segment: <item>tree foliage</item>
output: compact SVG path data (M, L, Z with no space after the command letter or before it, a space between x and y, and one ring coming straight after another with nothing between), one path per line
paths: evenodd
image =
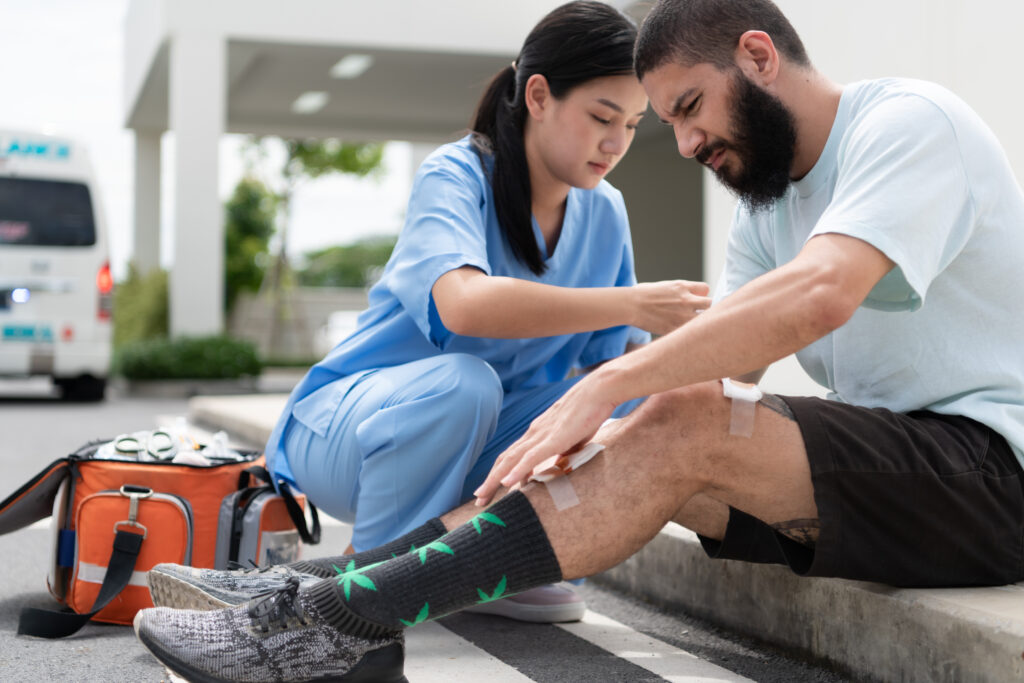
M299 285L315 287L364 287L372 283L380 269L385 265L395 245L396 238L388 236L362 239L350 245L330 247L306 253L306 266L298 272Z
M128 276L115 287L113 326L113 341L115 348L134 342L151 339L162 338L168 336L169 320L168 275L165 270L155 269L143 275L133 264L129 264Z
M332 173L345 173L360 176L366 176L380 168L383 157L384 144L380 143L348 143L336 139L314 140L304 140L290 139L284 141L287 157L281 174L287 179L304 177L315 178Z
M268 258L268 244L274 229L275 216L277 211L277 198L261 181L250 175L246 175L240 180L226 204L224 284L225 310L231 311L241 291L258 291L263 279Z

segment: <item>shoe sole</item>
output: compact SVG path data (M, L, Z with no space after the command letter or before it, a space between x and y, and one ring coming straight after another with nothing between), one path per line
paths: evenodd
M219 598L182 579L161 572L149 571L147 577L150 594L155 606L169 607L181 609L212 610L235 606L235 604Z
M502 604L503 600L467 607L462 612L499 616L514 620L532 623L562 623L580 621L584 616L586 609L585 603L581 602L561 605L556 608L542 605L526 605L519 603Z
M404 648L399 642L367 653L347 672L339 676L330 676L307 680L313 683L408 683L408 679L404 676ZM133 624L137 636L142 643L168 670L172 674L182 678L191 683L234 683L233 679L223 679L196 670L164 649L159 642L149 637L148 633L140 630L138 617Z

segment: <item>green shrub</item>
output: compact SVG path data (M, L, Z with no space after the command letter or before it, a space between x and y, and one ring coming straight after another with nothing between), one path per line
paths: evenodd
M115 370L127 379L138 380L183 379L234 379L242 377L259 375L262 368L255 346L251 343L226 337L182 337L174 339L158 339L142 340L126 344L115 353Z
M113 340L115 349L129 343L149 339L165 338L168 334L168 275L166 271L158 269L141 275L134 265L130 265L127 278L119 283L115 289L113 321Z

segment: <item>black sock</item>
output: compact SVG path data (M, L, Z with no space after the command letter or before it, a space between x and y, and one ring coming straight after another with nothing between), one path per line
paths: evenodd
M354 554L297 561L286 565L292 569L324 578L335 577L338 573L336 567L343 570L357 569L405 554L437 539L448 531L439 518L434 518L402 536L378 547Z
M378 637L390 631L433 620L471 605L496 600L538 586L559 581L562 577L559 564L545 532L529 500L520 491L508 495L469 522L411 553L354 571L343 572L335 578L325 579L309 589L309 595L326 619L344 631L366 637Z

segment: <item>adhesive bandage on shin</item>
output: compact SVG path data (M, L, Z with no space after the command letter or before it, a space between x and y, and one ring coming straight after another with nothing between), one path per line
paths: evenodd
M571 483L566 475L576 470L605 448L602 444L591 442L579 451L569 455L556 455L544 461L535 467L530 480L544 483L554 503L557 510L561 511L575 506L580 502Z
M726 377L722 381L724 396L731 400L730 435L748 438L752 436L754 426L756 405L763 395L760 389L755 385L735 382Z

